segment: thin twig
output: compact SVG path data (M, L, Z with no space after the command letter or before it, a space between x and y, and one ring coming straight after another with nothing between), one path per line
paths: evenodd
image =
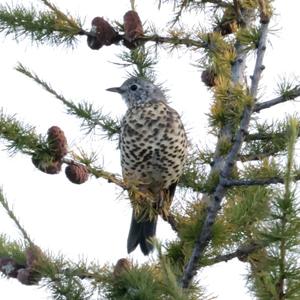
M74 115L82 120L82 126L87 127L89 132L97 126L101 127L107 134L108 138L111 138L115 135L119 134L120 128L120 124L109 116L102 114L101 109L94 109L92 105L87 102L83 102L78 104L66 99L63 95L54 90L47 82L42 79L35 73L30 70L20 63L19 62L15 69L19 72L25 75L34 81L41 86L48 92L54 96L64 104L67 108L68 113Z
M81 30L79 25L70 17L69 17L61 11L54 5L48 1L46 0L41 0L41 2L42 2L56 14L59 19L64 21L69 24L70 27L78 30L78 33Z
M34 244L26 231L20 223L14 213L9 206L9 205L3 194L3 192L1 188L0 190L0 202L3 207L6 211L9 217L13 220L15 224L22 234L25 240L31 245L33 245Z
M175 45L183 45L187 47L206 48L208 47L208 44L205 42L188 38L167 37L166 37L160 36L155 34L155 35L148 36L144 36L136 40L138 41L147 42L151 41L159 44L163 43L167 43Z

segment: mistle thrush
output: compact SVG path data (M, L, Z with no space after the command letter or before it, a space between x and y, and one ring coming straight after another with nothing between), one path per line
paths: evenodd
M140 192L148 195L143 201L143 196L139 196L142 209L136 210L133 204L133 214L127 244L128 253L132 252L139 244L144 255L148 255L153 249L153 245L149 239L155 236L158 214L166 215L171 203L179 177L181 176L187 153L187 140L185 130L178 113L168 105L165 97L160 88L149 81L139 78L134 77L127 80L119 87L108 89L108 91L116 92L121 94L127 105L128 109L122 120L121 127L120 140L121 162L123 177L126 182L136 186ZM149 194L151 201L150 207L152 206L155 213L150 216L149 211Z

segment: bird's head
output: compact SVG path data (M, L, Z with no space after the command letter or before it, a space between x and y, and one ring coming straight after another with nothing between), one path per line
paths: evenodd
M164 94L160 88L149 81L141 78L133 77L128 79L119 87L108 88L107 91L116 92L120 94L127 104L128 108L143 104L147 102L154 101L166 101Z

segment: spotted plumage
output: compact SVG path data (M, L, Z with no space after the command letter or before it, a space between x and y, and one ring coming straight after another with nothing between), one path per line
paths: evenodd
M124 180L137 186L141 192L146 192L152 196L153 208L158 212L162 213L164 205L169 206L175 192L176 185L181 175L186 158L187 146L187 140L184 128L178 113L167 104L164 94L159 88L150 82L136 77L126 80L121 87L108 89L110 91L117 92L121 94L127 105L128 109L122 120L120 139L121 163ZM139 243L143 253L147 256L154 247L148 239L155 236L157 219L157 215L151 218L143 212L133 212L127 247L129 252L133 251Z

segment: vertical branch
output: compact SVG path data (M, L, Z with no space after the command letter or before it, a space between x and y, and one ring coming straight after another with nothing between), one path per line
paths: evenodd
M266 47L266 43L269 23L263 23L262 25L261 23L260 34L260 38L257 51L257 55L256 62L253 74L251 78L252 82L250 90L250 95L255 99L257 95L258 87L261 76L261 74L264 69L263 60L265 53Z
M182 288L187 288L196 272L198 262L205 250L212 236L212 228L219 210L221 206L221 202L226 192L226 188L223 179L229 176L235 163L238 154L247 132L253 110L253 105L247 105L244 110L240 124L239 129L235 135L234 142L231 149L226 157L218 157L220 138L216 148L215 156L218 161L217 168L216 170L216 163L210 173L219 171L219 181L214 192L211 196L207 209L206 217L200 232L196 240L192 254L186 266L181 281ZM266 46L265 47L268 29L268 23L261 25L261 32L257 54L256 62L253 74L253 78L250 92L253 97L256 97L259 82L263 68L262 64ZM235 84L243 83L246 53L242 45L237 42L236 47L237 57L232 69L232 83ZM228 139L231 135L231 127L229 125L221 130L220 135Z

